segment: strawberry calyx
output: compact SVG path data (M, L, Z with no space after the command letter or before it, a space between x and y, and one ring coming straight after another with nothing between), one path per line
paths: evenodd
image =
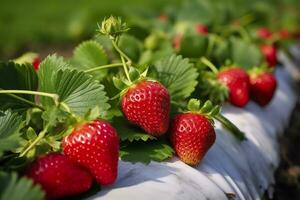
M144 81L150 81L157 82L157 81L148 77L147 76L148 68L141 73L141 72L134 67L130 67L129 70L129 76L131 80L132 81L129 81L126 79L122 77L113 77L113 82L116 88L120 90L120 93L119 93L115 96L111 98L111 100L121 97L131 88L135 87L139 82Z
M264 65L256 66L252 68L247 71L250 77L253 78L254 78L262 74L267 73L273 73L273 68L268 67L266 64L262 64Z
M190 99L187 105L188 111L185 113L194 113L202 115L206 117L212 124L214 123L214 119L218 121L228 130L239 140L241 140L241 141L246 139L245 134L241 131L229 120L224 116L221 113L221 107L218 105L213 105L211 101L209 100L208 100L203 103L199 100L193 98L191 99Z
M202 102L199 100L193 98L191 99L190 99L187 105L187 107L189 111L187 112L197 113L206 116L212 122L214 121L212 120L215 116L219 114L221 109L220 106L216 105L213 105L211 101L209 100Z

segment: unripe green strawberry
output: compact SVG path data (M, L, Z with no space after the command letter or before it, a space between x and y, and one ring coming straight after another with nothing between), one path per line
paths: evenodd
M48 199L55 199L75 195L87 191L91 187L92 183L92 176L83 168L76 163L72 161L64 155L57 153L53 153L46 155L39 158L30 165L25 175L32 179L35 183L40 184L45 191Z
M170 102L170 96L168 91L161 83L154 81L150 81L142 80L131 86L122 97L122 110L124 115L127 119L130 122L137 125L143 129L149 134L155 136L159 136L165 133L168 129L169 124Z
M65 154L72 160L80 164L89 170L90 172L95 178L99 184L103 185L107 185L111 184L116 180L118 168L119 142L118 136L116 130L107 122L103 120L94 120L94 121L79 126L75 128L71 134L64 138L62 146Z

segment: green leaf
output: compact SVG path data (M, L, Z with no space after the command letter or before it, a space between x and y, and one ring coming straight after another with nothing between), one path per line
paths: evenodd
M140 56L142 48L142 44L139 40L134 37L130 35L125 34L120 37L119 44L120 49L124 51L129 57L130 58L135 62L137 62Z
M189 97L194 90L197 84L197 80L198 74L197 70L194 68L193 64L189 63L189 59L184 59L180 56L173 55L163 59L155 63L155 66L158 73L158 79L162 84L166 86L173 100L181 99Z
M22 65L11 62L6 63L4 62L0 62L0 89L10 89L29 90L33 90L33 91L37 90L38 82L37 74L31 64L22 64ZM30 95L19 95L13 94L15 95L0 94L0 109L4 110L9 109L25 109L33 106L30 104L13 97L12 96L20 97L33 103L34 101L34 96Z
M200 100L194 99L190 99L187 106L188 110L193 111L199 111L200 107Z
M16 173L11 173L9 174L4 172L0 172L0 200L43 200L45 196L45 193L44 193L39 185L34 185L32 181L32 180L29 179L24 177L20 178L18 177Z
M66 121L67 117L68 116L66 112L65 112L59 108L55 106L51 106L46 109L47 110L43 112L42 116L41 116L44 121L45 122L43 123L48 125L48 127L53 127L57 126L58 123L62 123Z
M134 67L130 67L129 70L129 76L132 82L133 81L134 81L140 78L140 72Z
M91 40L87 41L85 41L75 48L73 57L72 59L75 64L82 69L89 69L100 65L104 65L108 63L108 58L103 48L100 44L95 41Z
M241 40L233 38L231 40L231 51L232 61L236 64L242 67L247 68L251 68L251 67L259 65L261 62L261 58L262 58L260 50L252 43L251 43Z
M36 139L37 135L35 131L32 127L29 127L26 132L26 136L28 140L32 140Z
M208 37L196 35L197 34L185 34L183 37L182 41L181 41L179 54L183 56L183 57L198 58L205 55L207 49L208 43Z
M69 64L64 61L63 57L59 57L54 54L49 56L45 59L43 61L40 65L40 68L38 72L39 80L39 90L43 92L55 93L57 88L55 88L56 76L57 72L62 69L73 68ZM51 105L53 104L53 100L47 97L40 97L41 103L44 105Z
M82 43L78 46L75 48L71 62L76 68L76 69L84 71L98 66L104 65L108 63L108 58L103 48L100 44L95 41L91 40ZM107 74L107 70L104 69L102 70L91 72L91 74L97 79L102 80Z
M112 123L115 128L116 128L121 141L130 141L130 142L142 140L143 141L151 140L155 140L156 139L155 137L148 134L142 130L133 125L129 124L123 117L115 117Z
M95 106L99 107L101 113L104 114L108 109L111 106L107 103L108 99L104 90L104 86L90 76L82 72L75 70L66 69L58 71L53 77L51 85L43 88L43 87L39 88L44 92L50 92L55 93L59 95L59 101L67 105L71 112L78 116L83 117L89 110L94 108ZM41 99L42 104L45 106L49 106L54 105L54 101L48 101L48 99Z
M121 79L114 76L112 80L113 80L113 83L116 88L120 90L123 90L129 86Z
M6 111L2 113L1 112L0 121L0 157L4 151L13 151L17 148L19 147L20 141L21 140L20 133L20 129L22 128L23 122L22 118L18 114L13 112L9 110Z
M120 149L120 158L125 161L134 162L132 163L140 162L148 164L152 161L156 161L160 162L172 157L174 152L172 148L166 143L162 140L157 140L159 141L138 142L132 143Z

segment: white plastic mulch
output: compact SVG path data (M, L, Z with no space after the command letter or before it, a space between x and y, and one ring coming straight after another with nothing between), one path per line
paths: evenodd
M277 68L276 75L278 79L278 89L270 105L265 108L261 108L251 101L244 109L237 108L229 105L223 105L223 114L233 122L243 131L247 134L248 141L238 142L233 136L216 123L216 128L217 140L198 167L194 168L187 165L182 162L175 157L171 160L164 163L152 162L148 165L140 164L133 164L126 162L120 161L118 178L114 185L109 187L105 187L90 199L125 200L176 200L229 199L227 198L248 200L255 199L260 199L266 190L272 194L272 184L274 184L274 171L277 167L279 163L279 151L278 134L282 134L285 126L287 126L292 111L297 100L292 88L291 78L288 74L287 70L283 68Z

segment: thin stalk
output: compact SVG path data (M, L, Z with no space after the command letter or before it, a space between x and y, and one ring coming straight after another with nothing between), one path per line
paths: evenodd
M118 52L120 55L124 57L127 61L132 62L130 58L120 49L114 40L112 40L112 43L114 47Z
M90 72L99 70L104 69L110 68L123 66L123 64L121 63L112 63L114 64L109 64L95 67L84 71L85 72Z
M32 95L43 96L52 98L55 102L56 103L58 103L59 96L57 94L51 93L42 92L26 90L0 90L0 94L27 94Z
M49 125L47 125L39 134L37 138L20 154L20 157L22 157L26 155L40 140L44 137L47 131Z
M41 106L34 103L26 99L13 94L5 94L11 97L19 100L30 105L40 109L44 111L45 109Z
M132 82L130 78L126 63L124 57L121 55L120 54L123 65L123 67L125 74L127 78L130 83Z
M219 114L217 115L216 115L213 117L217 120L228 130L238 139L242 141L242 140L246 140L246 138L245 134L241 131L230 121L225 117L223 115Z
M206 58L205 57L201 57L200 61L212 70L213 73L217 74L218 73L218 69Z
M209 56L213 48L215 43L215 39L214 35L210 35L212 36L209 36L208 41L208 45L206 53L206 56Z

